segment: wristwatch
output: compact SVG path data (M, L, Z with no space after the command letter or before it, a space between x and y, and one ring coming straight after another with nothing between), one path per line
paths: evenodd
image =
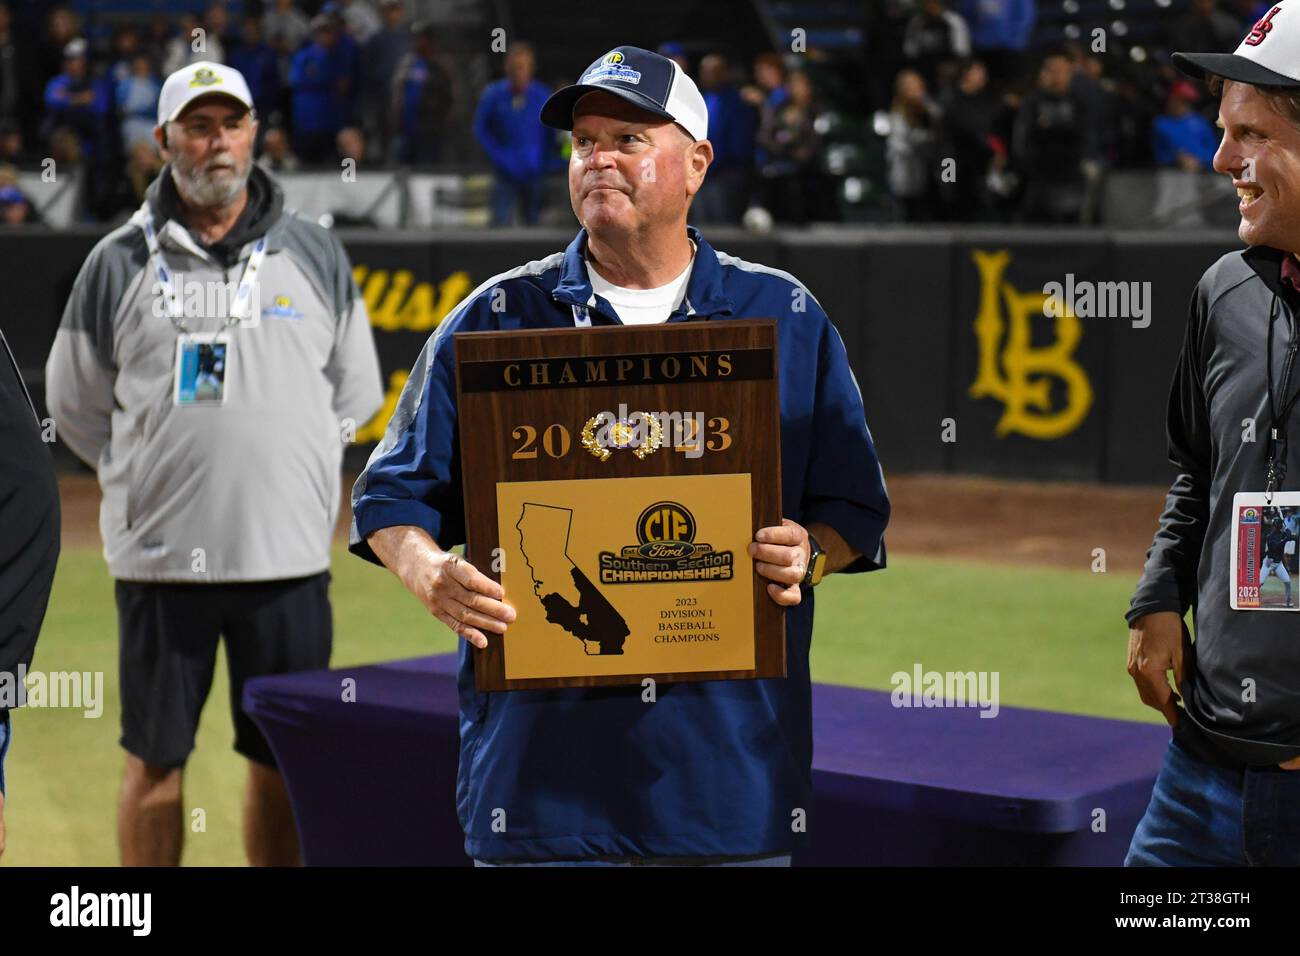
M810 533L808 537L810 551L808 569L801 583L805 587L815 587L823 577L827 558L826 553Z

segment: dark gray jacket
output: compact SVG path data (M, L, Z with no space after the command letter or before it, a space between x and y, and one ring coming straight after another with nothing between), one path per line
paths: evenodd
M35 410L4 337L0 332L0 530L0 722L6 710L24 700L20 669L30 666L48 602L60 546L60 510L57 484L49 447L43 441Z
M1180 690L1186 707L1175 737L1200 756L1228 766L1272 765L1300 756L1300 613L1235 611L1229 607L1231 514L1234 493L1264 491L1270 420L1267 395L1266 348L1270 309L1276 294L1278 317L1274 330L1274 382L1279 388L1300 305L1300 297L1280 282L1281 252L1262 246L1225 255L1204 273L1193 295L1185 340L1173 380L1168 411L1169 456L1180 472L1171 486L1164 511L1128 614L1129 623L1154 610L1182 613L1193 607L1196 638ZM1287 477L1280 490L1300 489L1300 405L1291 414ZM1279 406L1300 390L1300 369L1296 370Z

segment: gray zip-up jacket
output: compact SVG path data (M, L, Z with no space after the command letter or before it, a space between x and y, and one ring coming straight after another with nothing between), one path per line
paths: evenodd
M1293 339L1300 296L1280 283L1281 252L1257 247L1225 255L1204 273L1193 296L1185 339L1172 385L1168 411L1169 456L1180 472L1169 490L1165 510L1126 618L1131 623L1150 612L1194 609L1195 639L1181 689L1185 715L1174 734L1180 743L1202 757L1227 766L1272 765L1300 756L1300 612L1233 611L1230 606L1232 507L1235 492L1263 492L1271 421L1267 398L1266 349L1270 310L1277 296L1273 347L1275 388L1280 388ZM1300 488L1300 406L1291 413L1284 492ZM1296 369L1287 395L1278 395L1279 408L1300 389L1300 369Z
M331 538L340 502L340 469L345 440L380 408L383 395L379 363L366 309L341 243L329 231L282 208L282 193L265 172L253 167L248 208L223 246L202 247L179 219L168 166L146 193L167 267L184 291L198 289L214 297L208 304L193 294L183 322L191 332L218 331L228 313L191 315L221 305L216 283L235 289L256 239L265 234L268 248L258 276L260 315L232 329L224 405L179 407L173 401L178 332L160 304L139 213L96 244L77 277L46 366L47 401L59 439L97 471L103 494L99 526L110 571L115 578L138 581L208 583L273 580L319 573L329 567Z

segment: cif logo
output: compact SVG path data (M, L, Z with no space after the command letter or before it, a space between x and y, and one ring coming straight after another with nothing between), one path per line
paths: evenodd
M624 60L624 55L618 51L612 51L605 56L602 62L608 65L616 65L621 64Z
M189 84L191 87L202 86L210 86L221 82L220 78L209 67L201 67L195 71L194 75Z
M696 532L696 523L694 517L684 506L672 501L659 501L647 507L638 518L636 531L641 553L647 557L663 558L688 556L696 550L693 543Z
M1259 512L1256 508L1248 507L1242 511L1242 518L1243 522L1258 522L1260 516Z
M972 256L981 276L980 306L974 326L979 348L978 376L968 391L972 398L991 398L1003 403L1004 411L994 431L999 438L1014 433L1042 440L1059 438L1076 430L1086 417L1093 402L1093 391L1085 370L1072 358L1083 333L1080 321L1066 305L1055 322L1055 341L1041 348L1032 344L1032 316L1043 317L1043 307L1048 297L1044 292L1021 292L1003 278L1011 256L1007 250L992 252L973 250ZM1054 402L1052 384L1058 381L1064 390L1061 402Z

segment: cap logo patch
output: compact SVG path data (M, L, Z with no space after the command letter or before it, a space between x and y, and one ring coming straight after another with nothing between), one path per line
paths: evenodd
M639 85L642 75L639 71L623 65L624 55L618 51L611 51L602 58L600 65L591 69L579 79L579 83L589 83L601 80L616 81L633 85Z
M1243 42L1247 45L1258 46L1264 41L1273 28L1272 19L1280 10L1280 6L1275 6L1263 17L1254 24L1250 33Z
M220 83L221 79L209 68L203 67L196 70L194 75L189 84L190 87L204 86L208 86Z

